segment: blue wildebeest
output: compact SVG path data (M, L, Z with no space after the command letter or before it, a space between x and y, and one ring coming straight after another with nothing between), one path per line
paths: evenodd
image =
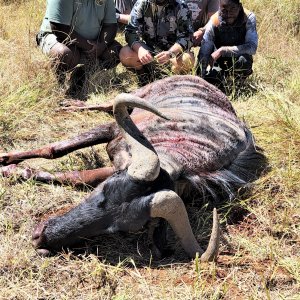
M225 197L232 197L237 189L256 179L265 165L266 161L265 156L255 146L251 132L237 117L232 105L223 93L200 78L186 75L169 77L152 83L130 94L121 94L115 98L113 110L115 121L98 127L73 139L55 143L39 149L23 152L1 153L0 159L3 175L8 175L16 169L23 178L33 177L38 180L47 181L69 181L74 183L83 182L97 186L90 196L82 203L65 214L47 219L39 224L33 232L33 243L39 253L45 255L52 251L57 251L63 247L69 247L78 243L84 239L97 236L105 233L137 231L154 219L165 220L169 223L189 256L194 258L198 251L203 261L216 258L219 241L219 226L215 210L211 238L205 253L199 246L193 234L182 198L187 191L197 191L201 195L210 194L214 197L220 190ZM51 174L20 168L15 164L23 160L35 157L56 158L80 148L93 145L99 143L107 143L107 152L114 166L87 171ZM129 115L128 110L129 106L134 111Z

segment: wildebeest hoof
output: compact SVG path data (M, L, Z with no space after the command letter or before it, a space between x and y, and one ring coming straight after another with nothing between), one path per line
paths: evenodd
M43 257L47 257L51 255L51 252L49 250L45 249L37 249L36 251L39 255L39 256Z
M37 252L42 251L40 252L45 252L46 250L47 249L42 249L43 245L44 247L45 241L43 236L44 230L45 232L46 227L45 223L41 222L43 223L39 223L35 228L32 234L32 242L33 246L37 249Z
M9 177L14 174L15 174L17 167L17 165L15 164L10 164L12 165L5 166L0 168L0 175L2 175L4 177ZM1 162L1 153L0 155L0 164Z
M8 153L0 153L0 164L3 165L7 165L9 160L9 157Z

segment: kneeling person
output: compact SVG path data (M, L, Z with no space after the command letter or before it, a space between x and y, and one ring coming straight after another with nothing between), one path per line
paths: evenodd
M103 64L103 67L107 68L115 66L119 61L118 53L121 47L115 40L117 29L117 25L114 2L109 0L103 2L99 1L91 1L85 0L81 1L61 0L48 0L47 3L46 13L40 31L37 36L37 43L44 53L53 58L53 61L59 80L63 80L66 72L73 70L80 61L80 57L84 56L90 60L95 61L99 59ZM76 89L81 88L83 84L84 70L75 73L79 73L73 85L75 90L71 92L77 93Z
M125 28L125 37L128 45L122 48L120 52L120 60L125 67L132 68L141 74L145 72L144 66L153 62L163 65L170 63L175 73L188 73L192 68L194 64L194 56L189 50L192 44L192 36L193 32L190 12L185 3L179 0L137 0L131 12L129 25Z
M258 44L258 37L256 29L256 18L253 12L245 10L239 0L221 0L219 11L211 17L209 23L207 24L205 33L199 53L199 60L200 64L199 68L202 76L208 81L215 84L221 83L224 76L232 75L236 77L245 78L252 73L253 56L256 52ZM207 72L208 65L212 68ZM214 64L220 68L213 68Z

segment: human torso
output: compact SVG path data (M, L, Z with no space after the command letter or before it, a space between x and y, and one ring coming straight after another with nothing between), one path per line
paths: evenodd
M229 46L240 45L245 43L246 30L247 14L243 12L237 21L234 25L229 25L223 24L220 20L219 14L217 13L212 17L213 19L214 25L215 45L218 49L222 46Z
M50 21L56 22L56 18L58 23L62 23L66 25L70 25L72 29L73 29L82 36L87 39L96 39L102 26L103 21L105 16L106 5L106 1L114 1L112 0L63 0L59 1L49 0L47 2L47 8L44 20L41 29L42 31L51 32ZM61 2L62 4L58 3Z
M177 36L178 27L186 25L182 22L185 20L181 16L185 13L188 14L188 9L184 9L179 2L175 1L171 1L165 5L158 6L153 3L149 2L144 2L142 10L143 10L143 15L141 19L139 19L139 30L142 34L143 39L146 43L148 45L154 48L158 48L162 50L166 50L170 48L176 41L178 37ZM179 13L180 17L178 17Z

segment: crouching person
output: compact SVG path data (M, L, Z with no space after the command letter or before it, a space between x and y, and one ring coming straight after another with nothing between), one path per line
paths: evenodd
M245 10L239 0L221 0L219 11L213 15L207 25L200 50L198 59L199 63L198 70L199 74L208 81L222 87L223 81L228 76L234 76L235 79L243 79L249 76L252 72L253 56L256 52L258 44L258 35L256 29L256 18L253 12ZM211 65L208 71L208 65Z
M192 36L193 32L191 18L191 14L187 6L183 1L177 0L137 0L131 12L130 21L125 30L125 37L128 45L122 48L120 52L120 59L122 64L126 67L136 71L141 85L143 85L155 79L151 73L153 64L156 72L161 66L167 67L171 66L173 72L178 73L186 73L190 72L194 65L194 56L189 50L192 44Z
M69 96L76 97L81 93L85 80L85 67L76 67L79 63L86 62L90 62L95 65L98 60L103 68L110 68L115 66L119 61L119 52L122 46L115 41L117 29L117 24L114 4L113 0L97 1L93 1L85 0L81 1L61 0L48 0L45 16L39 32L37 36L37 44L45 54L49 55L53 60L53 65L60 83L64 83L66 72L72 71L70 86L67 92Z

